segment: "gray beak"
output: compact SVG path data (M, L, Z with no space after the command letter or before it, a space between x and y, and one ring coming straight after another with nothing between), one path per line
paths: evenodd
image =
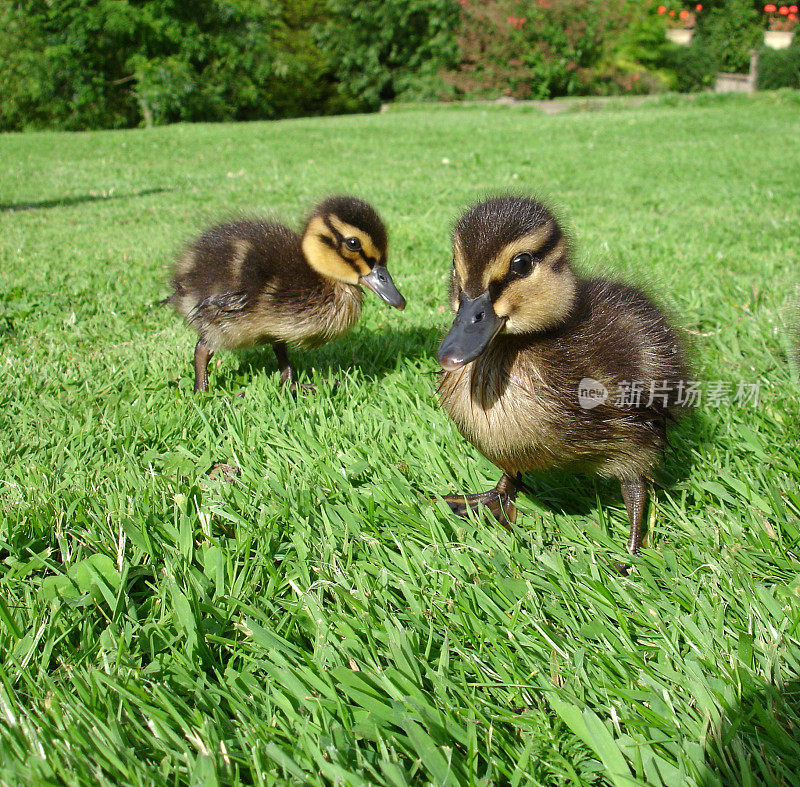
M484 351L504 325L505 319L496 316L488 290L475 299L471 299L461 292L458 311L451 329L441 342L437 352L437 360L445 371L454 371L475 359Z
M386 266L381 264L376 264L368 275L360 277L359 283L375 292L378 296L392 306L400 310L405 308L406 302L404 298L397 289Z

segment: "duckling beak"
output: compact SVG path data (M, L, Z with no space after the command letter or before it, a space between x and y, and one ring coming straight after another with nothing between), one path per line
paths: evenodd
M475 359L485 350L504 325L505 320L496 315L488 290L476 298L471 299L461 292L457 314L451 329L441 342L437 352L437 360L445 371L454 371Z
M386 266L381 264L376 264L372 269L370 273L359 278L359 283L375 292L378 296L392 306L400 310L404 310L406 303L405 299L397 289L390 274Z

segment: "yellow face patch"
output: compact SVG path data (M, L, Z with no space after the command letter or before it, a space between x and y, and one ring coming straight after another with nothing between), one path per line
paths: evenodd
M336 280L357 285L361 274L361 267L355 268L322 238L327 239L335 245L337 241L321 216L316 216L310 221L302 241L302 250L307 261L318 273ZM368 274L370 268L361 260Z
M450 303L452 312L456 314L459 304L459 296L461 291L461 287L458 280L458 275L455 269L451 272L450 285Z
M492 282L501 281L508 273L511 262L518 253L529 252L533 255L538 251L551 236L554 228L552 220L533 232L514 240L502 248L498 254L491 260L483 271L482 280L483 289L486 290Z
M379 264L382 260L382 255L375 245L369 234L343 221L331 213L327 218L331 225L345 238L353 237L358 238L361 244L361 248L366 256L372 258ZM370 272L371 268L364 260L360 253L349 250L346 246L342 246L341 253L348 259L357 265L362 275L366 275Z
M506 331L510 333L527 333L543 330L564 320L571 310L576 290L576 282L573 272L566 266L556 272L548 265L537 264L529 276L509 282L493 305L497 315L506 318Z
M540 260L539 265L543 265L551 268L558 260L564 256L567 250L566 240L562 237L555 245L551 251Z

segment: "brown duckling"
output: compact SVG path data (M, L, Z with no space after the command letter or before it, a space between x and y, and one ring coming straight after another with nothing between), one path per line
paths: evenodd
M619 480L630 523L628 550L635 555L640 549L647 492L646 481L661 459L666 441L666 423L688 378L680 339L663 314L641 291L621 283L577 277L571 266L569 245L552 213L540 202L525 197L504 196L476 204L459 219L453 234L454 254L450 298L456 321L439 346L437 358L443 369L439 389L440 402L463 436L504 472L495 489L476 495L451 495L444 498L457 514L486 504L500 522L516 520L514 500L523 472L553 469L579 473L588 472Z
M366 286L391 305L401 310L406 306L387 269L387 233L382 220L371 205L353 196L336 196L319 203L306 222L302 235L274 221L243 219L211 227L185 249L174 266L172 284L175 293L168 299L199 335L194 354L195 392L208 390L207 365L216 350L247 348L266 343L272 344L280 369L282 382L296 388L295 375L287 354L288 342L304 348L315 348L350 330L360 317L362 303L361 286Z

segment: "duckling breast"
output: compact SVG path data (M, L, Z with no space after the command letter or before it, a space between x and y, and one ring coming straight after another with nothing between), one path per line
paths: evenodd
M359 288L348 284L336 282L325 289L324 294L305 299L300 296L289 309L283 299L274 298L269 302L263 303L261 311L265 314L269 314L271 309L282 317L272 330L281 332L280 339L306 349L318 347L342 335L352 329L360 318L362 307L362 295Z
M578 379L572 380L571 370L553 377L551 367L531 353L503 352L496 349L458 370L442 374L439 389L440 402L462 435L488 459L507 473L560 469L572 472L592 472L608 477L632 477L651 471L659 461L664 445L663 420L656 415L625 412L608 403L588 410L578 403Z
M507 358L494 356L483 356L455 371L442 373L438 392L441 404L461 434L492 462L511 474L525 470L543 469L557 461L559 441L552 425L557 416L556 404L537 375L522 375L522 370Z

